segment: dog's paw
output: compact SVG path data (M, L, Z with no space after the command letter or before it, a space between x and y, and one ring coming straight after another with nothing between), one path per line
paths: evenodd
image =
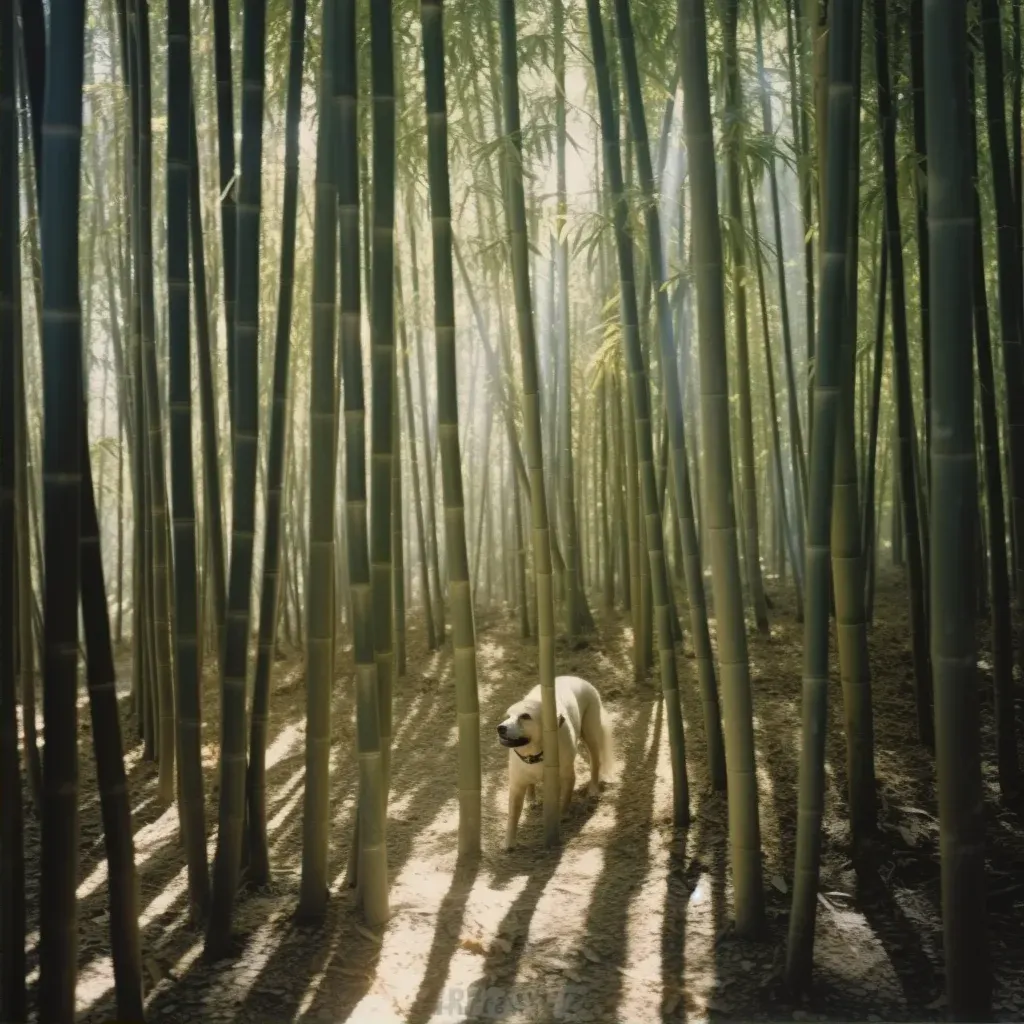
M600 785L597 782L591 781L587 787L586 793L589 798L596 798L600 795L601 789Z

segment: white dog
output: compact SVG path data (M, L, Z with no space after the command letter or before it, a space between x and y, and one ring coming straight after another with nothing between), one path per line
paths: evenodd
M589 755L591 770L588 795L597 796L602 768L608 770L611 760L611 740L600 695L593 685L580 677L560 676L555 679L556 710L558 717L560 796L560 813L565 814L575 785L575 760L578 745L581 739ZM509 798L506 849L514 849L517 828L525 796L529 794L532 804L543 779L543 746L541 689L538 684L525 698L508 709L506 719L496 727L500 743L509 748Z

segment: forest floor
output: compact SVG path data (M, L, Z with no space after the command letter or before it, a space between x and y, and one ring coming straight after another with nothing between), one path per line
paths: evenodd
M493 727L537 679L537 646L519 638L514 615L481 614L477 629L483 763L483 854L477 867L456 872L455 710L449 653L427 653L416 616L409 616L407 676L395 685L393 777L388 829L392 918L379 937L362 925L344 878L355 796L353 701L347 649L339 654L332 752L331 900L323 927L306 930L292 921L300 880L305 702L301 658L278 661L273 684L268 759L268 808L273 880L270 890L240 893L235 912L238 957L210 966L201 959L203 933L187 923L184 856L178 840L176 812L156 805L155 766L143 760L126 700L122 701L135 834L148 1014L150 1021L452 1022L456 1021L925 1020L944 1017L937 813L933 764L916 741L905 591L896 575L882 574L871 641L880 832L869 863L854 871L845 819L845 755L838 681L831 691L826 806L813 988L802 1001L786 1001L779 986L791 892L799 738L802 635L788 589L768 583L773 605L770 635L750 634L767 924L762 938L743 941L728 934L731 900L725 801L709 792L692 650L680 657L693 821L686 833L673 830L667 732L657 685L633 683L628 620L612 617L575 649L558 644L557 670L587 677L599 686L614 724L618 762L607 789L594 801L582 795L588 772L581 754L579 785L558 852L543 848L540 809L525 812L515 852L504 852L507 751L491 740ZM982 672L991 939L998 1020L1024 1020L1024 830L1021 818L999 806L992 759L991 680ZM92 1023L114 1017L103 843L85 698L81 706L80 1020ZM203 695L208 832L216 828L219 703L216 677L208 672ZM38 827L30 815L28 833L30 929L37 929ZM37 984L38 931L30 932L31 983Z

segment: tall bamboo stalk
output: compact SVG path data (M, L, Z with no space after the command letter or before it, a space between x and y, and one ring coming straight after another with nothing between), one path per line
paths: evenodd
M972 180L968 75L967 3L963 0L926 0L923 13L927 143L931 180L929 190L929 227L932 316L931 320L933 428L930 438L932 471L931 648L935 679L935 729L941 844L943 926L947 993L951 1016L957 1020L985 1020L991 1017L992 981L986 920L985 820L980 745L975 594L972 585L976 555L973 541L977 525L977 481L971 339L973 277L963 267L971 258L975 208Z
M338 116L337 173L337 213L340 225L341 351L344 385L346 534L348 549L354 659L356 680L357 752L359 767L358 815L349 864L349 881L358 883L361 908L372 927L383 923L389 915L385 830L386 787L377 664L374 654L374 629L366 485L365 405L361 340L359 219L360 209L360 175L358 141L356 5L353 0L342 0L337 10L337 38L333 85ZM327 819L324 823L324 848L327 840ZM327 749L323 753L326 784ZM323 527L326 539L327 519Z
M245 0L243 11L242 127L238 198L235 414L233 445L233 504L230 572L221 683L222 708L218 842L215 858L211 909L206 936L205 954L212 960L224 955L229 948L232 916L243 849L245 805L246 686L250 630L259 408L258 397L258 360L261 176L266 20L266 0Z
M594 0L588 0L587 11L598 91L605 171L613 207L619 269L623 354L629 374L638 469L654 599L662 686L668 726L673 780L673 824L683 828L689 821L689 791L685 757L685 743L668 597L669 582L664 551L664 532L654 472L649 383L643 360L637 323L637 309L633 264L633 242L629 229L617 134L613 118L608 58L599 4ZM634 122L642 119L642 112L634 111ZM620 11L619 32L622 42L623 26ZM646 167L650 171L649 152Z
M270 874L266 816L266 789L265 766L271 674L277 639L280 604L282 490L287 421L299 166L299 133L306 12L306 0L292 0L289 54L280 270L266 478L262 588L260 598L257 655L250 724L247 802L249 829L249 877L254 886L267 884Z
M697 286L703 457L704 512L710 543L726 741L730 838L735 897L736 927L741 934L759 930L764 916L758 806L749 669L731 475L732 458L729 431L729 393L726 356L724 289L714 146L708 80L707 35L704 5L697 0L679 0L678 19L684 102L684 130L690 162L691 185L696 207L693 222L693 264Z
M914 447L916 435L909 362L902 239L897 187L896 142L896 115L890 82L887 6L883 0L873 0L878 112L881 133L884 185L885 219L891 271L894 372L899 449L899 474L904 526L906 532L914 680L919 739L928 746L932 744L934 728L931 712L931 673L928 650L928 628L924 587L924 552L922 548L917 485L915 481Z
M15 66L17 24L14 3L0 13L0 1019L21 1023L27 1016L25 935L26 927L25 871L21 774L18 750L17 694L15 670L15 624L23 622L27 610L22 604L15 616L15 577L25 569L15 561L16 411L17 332L21 329L19 198ZM26 702L23 709L26 716L31 709Z
M809 480L803 682L802 686L803 736L799 772L799 804L793 897L787 944L786 981L795 990L807 984L811 972L824 804L824 773L828 686L830 547L837 424L839 415L842 361L841 354L849 298L847 274L852 180L858 155L854 149L854 120L857 115L854 81L859 0L833 0L829 40L828 136L822 262L823 271L819 293L818 335L815 346L814 407Z
M393 434L396 372L395 359L394 312L395 90L391 0L377 0L370 8L373 145L372 160L372 286L370 315L371 423L370 501L373 511L370 526L371 586L384 789L381 795L386 813L390 776L392 720L392 678L394 667L392 596L393 553L391 539L392 465L395 445Z
M40 891L39 1015L42 1020L73 1021L77 970L78 766L78 605L80 589L80 509L83 382L78 232L67 227L79 223L85 12L85 0L62 0L52 5L42 135L42 188L41 221L43 312L42 318L44 594L44 673L43 714L46 742L40 868L45 882Z
M192 106L190 9L187 0L169 0L167 11L168 68L167 196L167 285L170 364L169 407L171 442L171 509L175 559L174 590L177 738L179 767L179 803L188 871L190 913L194 924L203 923L210 905L201 750L200 662L198 639L198 602L195 507L193 489L192 398L188 216Z
M428 132L428 166L434 265L434 314L438 391L438 440L441 454L448 579L451 608L458 737L459 857L468 858L479 854L481 842L481 778L480 723L473 607L469 579L458 425L456 332L452 256L452 223L448 161L447 104L444 65L443 9L441 0L425 0L421 5L425 90Z
M319 96L319 127L316 152L313 238L309 427L309 518L306 602L306 725L302 860L298 914L301 919L318 920L325 914L328 892L330 785L331 702L334 664L335 590L333 562L335 555L334 525L337 419L335 404L336 380L335 376L336 264L339 221L345 245L352 250L349 217L358 218L358 208L352 213L342 207L341 196L335 189L342 154L341 125L350 123L349 102L354 108L354 95L340 103L340 76L350 54L342 51L340 20L353 17L349 5L326 2L322 6ZM364 659L367 633L361 618L355 617L364 591L358 585L364 577L352 575L350 592L353 603L353 643L358 677L360 658ZM356 218L354 248L347 258L356 260L355 294L358 319L358 222ZM343 259L341 289L351 288L350 274ZM354 542L351 520L348 524L349 552ZM342 307L341 331L350 330ZM352 454L347 451L346 465L352 473ZM344 401L350 401L347 380ZM364 470L365 454L357 467ZM352 427L347 423L346 444ZM354 68L350 73L354 91Z
M525 445L531 483L531 508L536 592L539 669L542 700L544 833L547 847L558 844L560 836L558 722L555 701L554 627L552 560L542 449L537 347L531 291L520 114L515 0L498 0L501 38L503 113L508 142L506 155L507 189L505 198L508 210L515 302L523 378L523 402Z

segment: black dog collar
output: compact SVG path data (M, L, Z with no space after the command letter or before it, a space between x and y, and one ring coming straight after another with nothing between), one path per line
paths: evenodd
M536 754L525 756L521 754L514 748L512 748L523 762L529 764L533 764L540 763L543 758L543 751Z

